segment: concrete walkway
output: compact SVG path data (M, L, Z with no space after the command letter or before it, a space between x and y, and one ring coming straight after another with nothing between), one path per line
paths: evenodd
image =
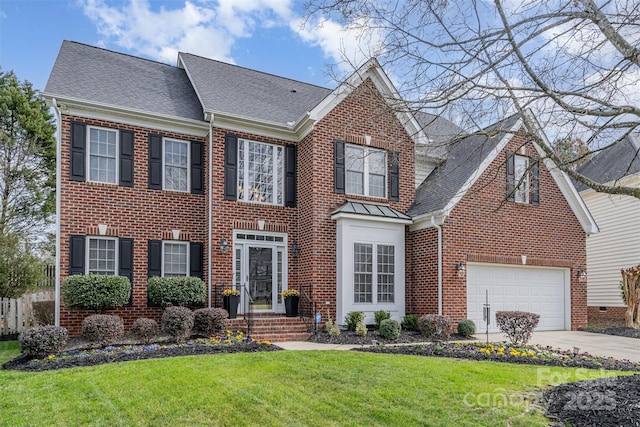
M547 331L534 333L529 343L545 346L557 349L573 351L574 347L581 353L587 353L598 356L613 357L620 360L625 359L640 363L640 339L622 337L577 331ZM347 350L359 346L354 344L324 344L305 341L298 342L283 342L273 343L287 350ZM489 335L489 342L498 342L507 341L505 335L500 333L493 333ZM476 341L484 342L487 337L483 334L475 334Z

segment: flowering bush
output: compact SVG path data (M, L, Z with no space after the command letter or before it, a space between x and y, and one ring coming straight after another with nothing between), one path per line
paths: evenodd
M162 318L162 330L174 337L174 338L178 344L185 342L190 337L194 323L194 316L192 311L186 307L172 306L165 309Z
M124 334L124 324L121 317L114 315L92 315L84 318L82 325L82 337L89 341L95 342L101 345L106 345L116 340Z
M57 352L65 345L69 334L65 328L49 325L32 328L20 334L18 338L20 344L21 352L37 357L44 357L49 354Z
M222 295L226 297L231 296L238 296L240 295L240 291L236 289L228 288L227 288L222 291Z
M299 296L300 295L299 291L298 291L294 289L288 289L284 291L283 291L281 295L285 299L289 297L295 296Z
M496 322L500 330L505 333L511 342L515 345L521 345L526 344L529 340L533 331L538 324L540 316L534 313L519 311L497 311L495 314Z

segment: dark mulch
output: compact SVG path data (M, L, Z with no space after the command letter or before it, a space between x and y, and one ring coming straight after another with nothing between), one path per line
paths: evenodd
M640 426L640 375L622 377L604 378L560 385L549 390L544 393L543 399L547 407L547 416L564 424L576 427L599 427Z
M366 336L358 336L355 332L346 330L342 331L340 335L336 337L331 337L326 331L322 330L308 338L308 341L331 344L364 345L371 345L375 342L385 344L395 344L418 343L427 341L423 335L418 331L402 330L399 338L395 340L390 340L379 335L378 330L369 330ZM451 334L451 341L461 341L469 339L456 334Z
M113 354L92 354L81 357L56 358L52 360L36 360L26 355L21 355L2 365L2 369L9 369L34 372L76 367L93 366L108 363L184 356L209 354L257 352L282 350L279 346L254 343L242 343L226 345L214 345L192 344L156 349L150 351L130 353L120 352Z
M578 330L587 332L603 334L634 338L640 338L640 329L637 329L625 327L613 327L599 328L590 327L586 328L581 328Z

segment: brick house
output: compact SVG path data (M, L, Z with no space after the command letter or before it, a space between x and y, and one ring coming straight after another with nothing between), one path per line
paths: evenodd
M569 329L586 325L586 286L575 273L585 267L585 235L598 229L568 178L539 160L541 149L516 133L522 124L517 116L504 121L507 131L485 138L465 137L444 152L434 147L433 139L446 139L460 132L452 123L434 116L392 112L386 99L396 91L376 61L372 59L336 89L332 90L180 52L176 67L73 42L63 42L43 95L58 117L58 252L57 321L77 334L86 312L65 310L59 299L59 281L70 274L118 274L130 277L133 285L131 305L116 311L129 327L136 317L160 317L160 309L147 303L146 287L148 276L195 275L206 281L210 306L218 305L220 286L234 286L244 291L240 310L262 316L257 321L282 320L284 288L302 289L325 319L328 313L340 323L348 311L366 311L368 324L377 310L389 310L398 321L406 314L444 313L455 321L471 317L482 329L481 297L488 288L493 308L542 310L541 329Z

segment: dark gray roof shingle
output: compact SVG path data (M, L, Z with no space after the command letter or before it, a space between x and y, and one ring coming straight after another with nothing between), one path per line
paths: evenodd
M414 203L407 212L412 217L441 210L445 207L484 160L498 144L519 119L519 115L514 115L487 128L480 134L473 134L453 142L449 145L446 160L435 169L420 185L416 191L416 198ZM493 132L498 132L494 135L489 136Z
M284 125L298 120L307 112L311 110L333 91L329 89L289 79L186 53L180 53L180 58L189 75L206 111L221 112L236 116L255 119Z
M577 169L577 172L598 183L603 184L640 172L640 135L634 134L626 136L626 138L608 147L595 155ZM582 191L588 188L585 184L574 182L577 190Z
M46 96L70 98L141 111L148 113L203 121L203 111L184 70L176 67L71 41L64 41L62 45L44 91Z

